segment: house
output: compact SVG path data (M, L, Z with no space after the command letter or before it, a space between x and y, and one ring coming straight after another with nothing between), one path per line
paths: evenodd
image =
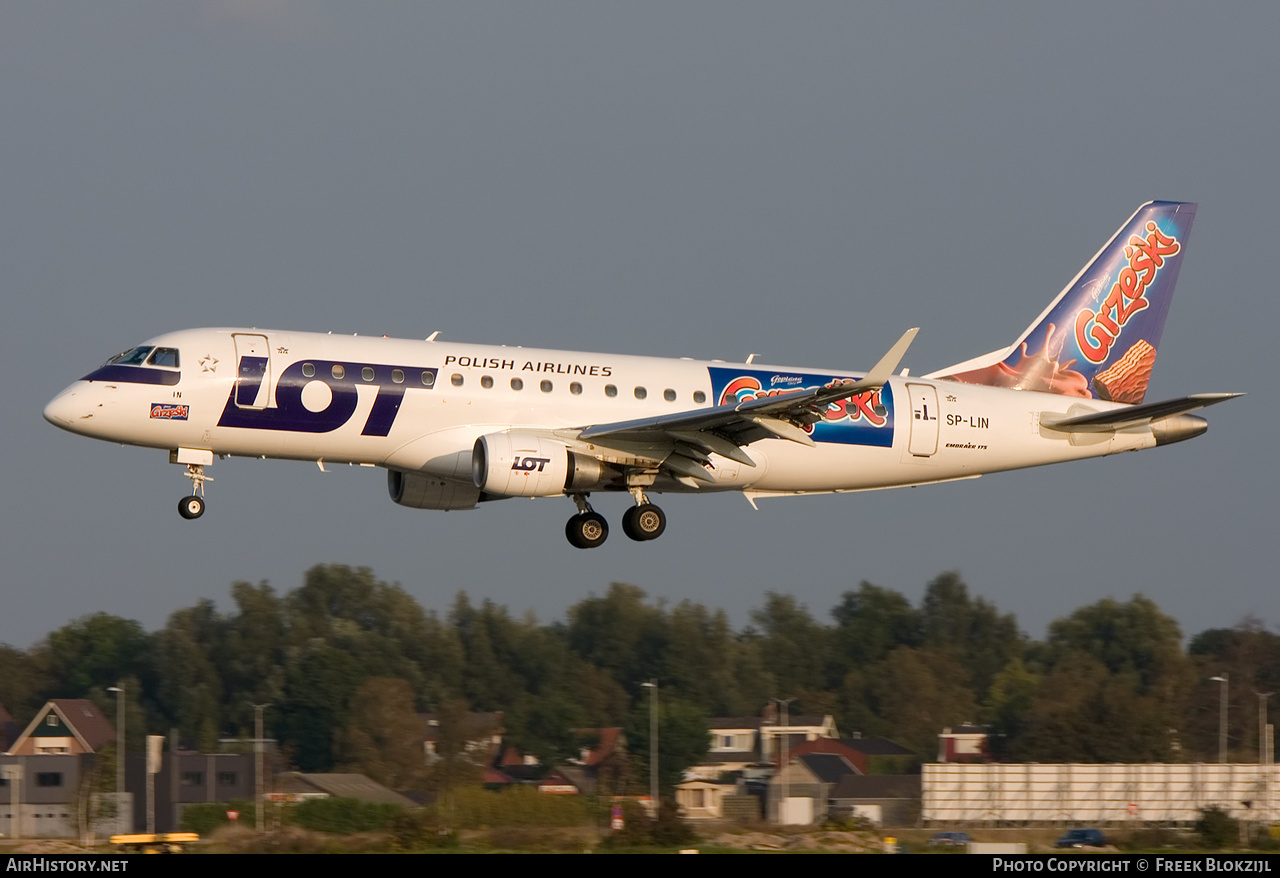
M828 812L829 794L845 777L858 774L857 769L841 755L833 753L810 753L801 755L788 755L788 763L769 780L770 817L777 822L792 824L808 824L824 819Z
M103 747L116 741L115 729L93 702L85 699L55 699L46 703L21 733L15 733L11 717L0 707L0 735L8 739L4 753L0 758L0 832L6 837L73 837L79 834L82 811L78 806L84 781L93 768L93 756ZM17 810L12 809L16 798Z
M503 734L503 711L493 712L470 712L461 717L457 733L462 739L462 751L474 764L488 766L494 764L500 754ZM447 733L442 725L445 721L439 713L418 714L424 728L423 750L426 763L433 764L441 758L441 751L445 744L444 737Z
M852 817L862 817L879 826L916 826L920 814L922 781L920 774L910 775L875 775L871 776L847 775L828 794L829 814L833 819L848 819Z
M276 791L271 797L278 801L301 801L312 798L346 798L381 804L395 804L407 808L416 806L413 801L372 780L363 774L349 773L318 773L286 772L274 776Z
M840 755L862 775L894 775L908 773L918 760L914 752L888 739L882 738L817 738L798 745L793 752L798 756L813 753L826 753Z
M727 717L713 718L709 725L710 747L700 763L689 770L690 775L711 780L732 772L750 772L763 766L777 764L784 746L789 752L807 742L824 738L835 738L838 734L833 718L829 715L788 717L786 725L782 725L771 704L762 717Z
M224 803L234 800L253 800L256 793L256 755L251 753L203 753L165 748L161 753L160 769L151 781L155 832L180 831L185 808L192 804ZM126 761L126 789L134 793L131 824L127 831L144 831L147 826L147 758L140 754L131 754ZM271 757L267 758L265 774L269 778ZM264 784L264 790L270 790L270 784Z
M578 759L555 765L538 783L539 792L561 794L614 795L622 788L629 773L629 761L625 734L620 727L574 729L578 737L590 742L580 750Z
M678 784L675 791L677 806L682 817L693 820L708 819L722 819L727 817L744 816L758 819L759 809L755 797L740 796L739 785L736 779L709 780L698 778ZM741 808L725 807L740 798L746 798L751 807L744 812Z
M27 727L5 751L7 755L22 756L30 755L93 754L106 745L115 743L116 737L115 729L93 702L86 699L53 699L46 703Z
M938 763L984 763L993 761L988 751L988 733L985 727L973 725L964 725L953 728L945 727L939 737Z

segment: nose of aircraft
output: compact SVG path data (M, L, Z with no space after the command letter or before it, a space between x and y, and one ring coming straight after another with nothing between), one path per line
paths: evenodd
M57 427L76 432L76 424L84 414L83 400L79 399L77 388L73 385L62 392L46 405L43 411L43 415L46 420Z

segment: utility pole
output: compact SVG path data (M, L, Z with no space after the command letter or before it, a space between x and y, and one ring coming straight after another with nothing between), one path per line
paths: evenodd
M118 834L124 834L128 832L128 825L125 818L124 792L125 782L125 727L126 717L124 703L125 690L122 681L118 686L108 687L107 691L116 693L117 707L116 723L117 727L116 776L116 825Z
M265 708L271 706L270 703L253 704L255 711L255 823L257 831L262 832L265 826L264 819L263 778L264 744L263 713Z

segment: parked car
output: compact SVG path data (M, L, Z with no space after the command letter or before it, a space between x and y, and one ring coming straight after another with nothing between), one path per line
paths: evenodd
M928 846L945 847L956 847L968 845L971 839L967 832L953 831L942 831L932 835L928 842Z
M1101 830L1094 828L1079 828L1070 830L1054 842L1056 848L1106 847L1107 843Z

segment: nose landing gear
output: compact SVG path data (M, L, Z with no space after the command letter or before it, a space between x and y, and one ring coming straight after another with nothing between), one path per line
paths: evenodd
M182 499L179 504L178 511L182 518L189 520L193 520L202 516L205 510L204 489L204 483L213 481L213 478L205 475L203 465L197 464L188 464L185 476L192 481L192 494Z

